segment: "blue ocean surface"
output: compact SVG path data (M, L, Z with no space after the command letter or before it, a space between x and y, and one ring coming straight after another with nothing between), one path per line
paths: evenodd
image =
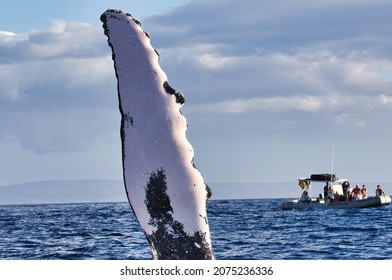
M257 199L253 200L211 200L208 204L208 214L216 259L269 260L347 260L392 259L392 206L364 209L316 209L285 211L280 209L281 199ZM152 259L149 246L128 204L124 203L99 203L93 204L15 205L0 206L0 259L25 260L69 259L80 260L86 259L103 260L115 259L120 260L135 260Z

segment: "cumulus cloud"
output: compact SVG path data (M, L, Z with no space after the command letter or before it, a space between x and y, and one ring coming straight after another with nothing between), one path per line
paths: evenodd
M259 110L265 110L273 112L301 109L307 111L317 113L322 109L336 109L349 111L353 106L359 110L363 110L372 106L373 110L382 109L392 93L391 82L383 77L383 69L392 69L392 64L387 60L360 56L352 53L347 56L338 57L329 51L306 53L302 52L291 55L282 53L256 54L248 56L226 56L220 53L194 51L181 61L177 59L176 64L183 64L183 68L192 69L189 73L205 81L204 83L196 83L197 100L200 106L224 112L243 112ZM211 76L216 80L212 82ZM380 102L381 97L385 102Z
M171 79L175 78L175 83L187 90L192 102L186 106L192 114L213 113L223 113L227 116L250 113L291 114L293 119L299 123L310 116L316 116L324 120L323 125L329 124L332 131L337 124L343 127L351 126L365 127L378 122L386 124L391 113L389 102L392 96L391 74L392 64L390 60L391 30L387 28L388 18L387 12L392 6L388 1L324 1L276 1L272 2L252 0L244 4L239 2L223 0L210 2L201 0L189 2L165 15L153 17L145 23L151 27L152 40L162 55L161 60ZM307 114L298 114L299 111Z
M0 37L0 116L2 122L0 126L0 135L8 139L14 139L20 142L23 148L41 153L46 152L70 152L83 150L88 148L92 141L100 132L96 127L107 122L103 112L116 108L115 81L113 73L113 65L101 27L83 23L69 23L62 21L55 21L49 30L27 32L22 34L2 31ZM102 131L109 127L101 126Z
M142 26L151 34L153 46L161 53L160 63L170 79L171 85L185 94L186 102L183 110L189 112L189 118L201 118L203 113L217 117L224 115L228 124L240 115L268 114L271 121L300 124L313 117L327 129L334 130L337 124L343 128L354 125L360 128L366 128L377 123L385 125L391 113L392 87L392 65L390 58L392 31L388 26L392 3L383 0L305 1L298 2L279 0L274 2L250 0L245 4L237 1L219 0L213 1L199 0L186 2L182 5L159 15L155 15L142 22ZM99 134L98 123L108 123L104 112L117 109L114 72L109 50L100 25L54 21L49 29L18 34L8 31L0 31L0 118L7 121L0 124L0 135L18 138L25 148L42 152L46 151L77 151L89 145L93 138L83 131L87 124L94 123L92 130ZM37 126L37 130L30 130L21 124L24 116L31 114L31 127ZM46 143L35 134L39 127L42 134L47 133ZM91 119L81 113L93 107ZM69 128L62 131L57 130L56 124ZM248 122L258 122L261 118L253 117ZM63 142L55 139L68 139ZM86 122L78 121L87 118Z
M381 51L390 52L385 43L391 41L390 36L378 36L381 34L390 35L391 31L385 21L389 18L388 12L392 4L385 0L371 1L357 1L353 0L341 1L306 1L296 2L280 0L274 2L250 0L245 3L233 1L221 0L210 2L203 0L201 1L190 1L181 7L161 16L153 17L148 23L154 24L154 32L164 47L168 45L189 46L205 41L212 43L226 44L232 52L241 53L249 53L255 47L264 51L295 52L300 49L315 48L332 48L341 52L360 48L369 50L374 49ZM172 26L174 31L170 37L166 36ZM384 44L377 44L382 41Z
M90 57L95 57L104 53L103 47L105 42L101 40L102 33L100 26L97 26L85 23L69 23L59 20L53 22L52 26L47 30L38 31L38 30L20 34L16 34L8 31L4 31L0 32L0 64L11 63L18 61L22 61L40 59L51 59L63 57L81 57L85 58Z

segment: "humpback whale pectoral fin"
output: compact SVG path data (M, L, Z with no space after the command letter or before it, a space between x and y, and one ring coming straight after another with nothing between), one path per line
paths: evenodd
M169 85L166 75L158 64L160 54L151 46L149 34L143 31L139 22L130 15L119 10L108 9L101 17L105 34L108 38L108 43L111 49L117 83L117 95L119 99L119 107L122 117L120 133L121 137L124 184L131 207L150 245L154 259L214 259L207 217L206 203L211 194L211 191L193 162L193 148L184 136L188 125L179 108L186 102L184 96ZM161 140L157 146L157 139Z

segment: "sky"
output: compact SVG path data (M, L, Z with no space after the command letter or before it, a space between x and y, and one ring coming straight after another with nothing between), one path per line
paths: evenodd
M232 0L114 1L1 1L2 11L0 25L0 185L49 180L122 179L121 150L119 132L120 120L113 63L99 17L108 8L120 8L141 21L143 29L150 33L152 45L160 54L160 65L167 75L171 86L185 95L186 102L181 109L189 124L187 136L195 151L195 162L207 182L247 183L266 182L294 182L313 173L336 172L338 176L359 184L392 182L392 124L392 36L391 0L314 0L288 1L247 0L245 4Z

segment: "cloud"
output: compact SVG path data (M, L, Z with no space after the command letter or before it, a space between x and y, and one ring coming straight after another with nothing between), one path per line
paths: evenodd
M392 69L392 65L390 61L361 56L354 53L339 57L328 51L317 52L302 52L291 55L279 53L257 54L246 56L229 56L213 51L192 51L183 59L178 58L183 51L165 50L169 57L163 60L170 65L170 56L172 52L177 54L176 65L182 64L179 69L187 68L190 74L207 82L201 83L196 83L197 101L203 106L223 112L243 112L259 110L265 110L273 112L292 110L303 110L316 113L320 110L335 109L350 111L353 106L359 110L370 109L377 110L382 108L384 104L380 102L381 95L385 101L391 96L392 90L390 81L383 77L384 69ZM215 79L215 83L209 80L211 76ZM184 76L179 73L171 76Z
M290 115L291 121L304 124L311 117L320 122L329 130L333 131L339 125L343 130L349 127L366 128L387 125L392 114L389 100L392 96L390 49L392 32L388 27L388 11L392 6L388 1L314 1L291 2L287 1L249 1L245 4L234 1L221 0L217 1L191 1L165 15L152 17L143 24L149 28L154 46L161 52L161 63L176 87L185 89L186 98L191 101L183 109L198 117L202 114L225 114L228 123L240 114L270 114L271 118ZM255 122L258 118L249 118Z
M241 137L249 139L252 127L281 129L284 124L297 128L323 125L324 131L335 132L338 126L343 130L352 127L363 129L386 127L391 116L392 93L391 32L389 21L390 1L351 0L337 1L264 1L250 0L245 3L225 0L207 1L186 1L182 6L142 21L143 28L151 34L153 46L161 53L160 64L168 76L171 85L185 94L186 102L183 108L193 130L217 130L223 139L228 132L224 128L236 123L240 126L245 123L250 127L249 131L241 131ZM101 133L118 133L117 98L113 64L101 25L55 21L50 28L21 34L3 30L0 34L0 137L17 139L25 148L40 152L79 151L88 147ZM213 120L204 125L196 123L206 119Z
M221 0L212 2L203 1L190 1L181 7L161 16L154 17L145 24L154 24L154 34L163 45L191 46L206 41L213 43L224 43L231 51L242 54L251 51L254 46L265 51L291 52L309 48L332 48L341 53L351 49L373 49L389 54L390 50L384 44L391 41L390 36L391 31L385 21L389 18L388 12L392 4L386 0L374 1L357 1L353 0L345 1L310 1L292 2L285 0L279 0L274 2L250 0L245 4L233 1ZM165 36L170 32L172 36ZM387 36L378 36L382 34Z
M38 30L20 34L16 34L11 32L0 31L0 64L13 63L19 61L42 59L51 59L65 57L81 57L86 58L91 57L95 57L104 53L105 40L101 40L102 33L100 26L97 26L85 23L75 23L58 20L53 22L49 30Z
M107 126L107 116L111 115L113 121L117 121L114 115L107 113L117 109L117 99L115 89L115 78L113 72L113 63L101 27L83 23L69 23L62 21L55 21L49 30L39 31L33 31L21 34L15 34L11 32L0 32L0 118L2 122L0 126L0 135L5 139L13 139L19 142L24 149L34 150L39 153L50 152L75 152L87 149L100 134L104 134L107 130L112 131L111 125Z

